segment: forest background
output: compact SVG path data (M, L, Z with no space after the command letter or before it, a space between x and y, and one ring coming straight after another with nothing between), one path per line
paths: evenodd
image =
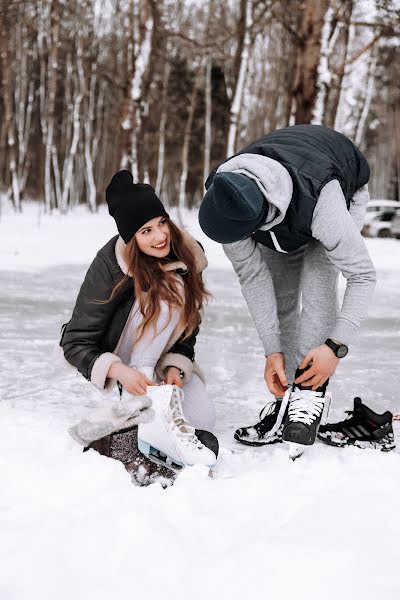
M44 210L66 212L78 204L85 204L93 212L104 199L104 190L113 173L120 168L130 168L136 180L151 182L168 206L195 207L201 202L206 177L212 166L253 140L277 128L299 123L318 123L335 128L351 138L367 156L371 166L371 197L400 199L400 4L398 0L156 0L0 0L0 189L6 202L20 212L26 199L42 202Z

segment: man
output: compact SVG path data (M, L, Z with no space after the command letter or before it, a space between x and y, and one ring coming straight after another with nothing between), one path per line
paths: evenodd
M262 411L257 425L238 429L235 434L236 440L251 445L262 445L284 440L300 446L313 445L328 397L327 385L339 362L346 354L361 321L365 317L375 284L375 270L360 233L369 196L368 192L369 168L365 157L345 136L331 129L315 125L298 125L279 130L262 137L214 169L206 181L206 192L200 208L199 219L203 231L212 239L221 243L239 278L242 291L262 342L266 358L265 382L277 401ZM341 311L338 303L337 284L339 270L348 281Z

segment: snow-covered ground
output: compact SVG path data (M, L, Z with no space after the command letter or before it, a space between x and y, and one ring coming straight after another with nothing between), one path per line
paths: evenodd
M65 217L41 215L36 206L27 206L23 215L2 214L0 221L0 368L0 600L88 600L131 599L150 600L274 598L295 599L398 600L400 592L400 455L350 449L336 450L318 443L295 463L289 462L285 445L256 449L242 448L231 439L236 426L250 424L269 398L262 380L263 356L236 280L220 247L203 237L193 215L184 214L188 228L205 245L210 263L206 281L215 298L207 308L197 348L198 360L207 374L209 390L216 402L218 416L217 433L225 446L235 450L225 471L230 477L211 480L203 469L185 469L173 487L164 491L158 484L145 488L133 487L122 465L92 452L83 453L65 430L99 400L99 393L79 375L54 363L53 352L61 324L67 321L83 275L96 250L115 233L114 222L104 210L98 216L79 212ZM393 240L366 240L377 268L379 281L369 316L332 384L334 399L331 418L340 417L358 394L375 410L399 412L400 318L400 242Z

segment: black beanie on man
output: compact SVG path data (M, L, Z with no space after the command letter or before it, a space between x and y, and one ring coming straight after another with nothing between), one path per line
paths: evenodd
M199 223L204 233L210 238L220 243L232 243L248 237L263 224L268 204L263 194L256 183L249 177L241 173L231 172L222 172L216 174L211 185L204 196L199 212Z
M121 170L114 175L106 190L106 200L108 205L109 213L115 220L118 231L125 243L128 243L138 230L146 223L152 219L158 217L169 217L162 203L156 194L152 186L142 183L133 184L133 176L128 170Z

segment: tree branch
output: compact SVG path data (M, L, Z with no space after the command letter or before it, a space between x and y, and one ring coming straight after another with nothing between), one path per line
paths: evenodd
M390 28L391 33L389 34L387 29L386 32L382 31L375 35L375 37L365 46L361 49L345 62L342 66L346 66L353 63L371 48L372 48L379 39L385 35L390 35L394 32L390 26L389 30Z

